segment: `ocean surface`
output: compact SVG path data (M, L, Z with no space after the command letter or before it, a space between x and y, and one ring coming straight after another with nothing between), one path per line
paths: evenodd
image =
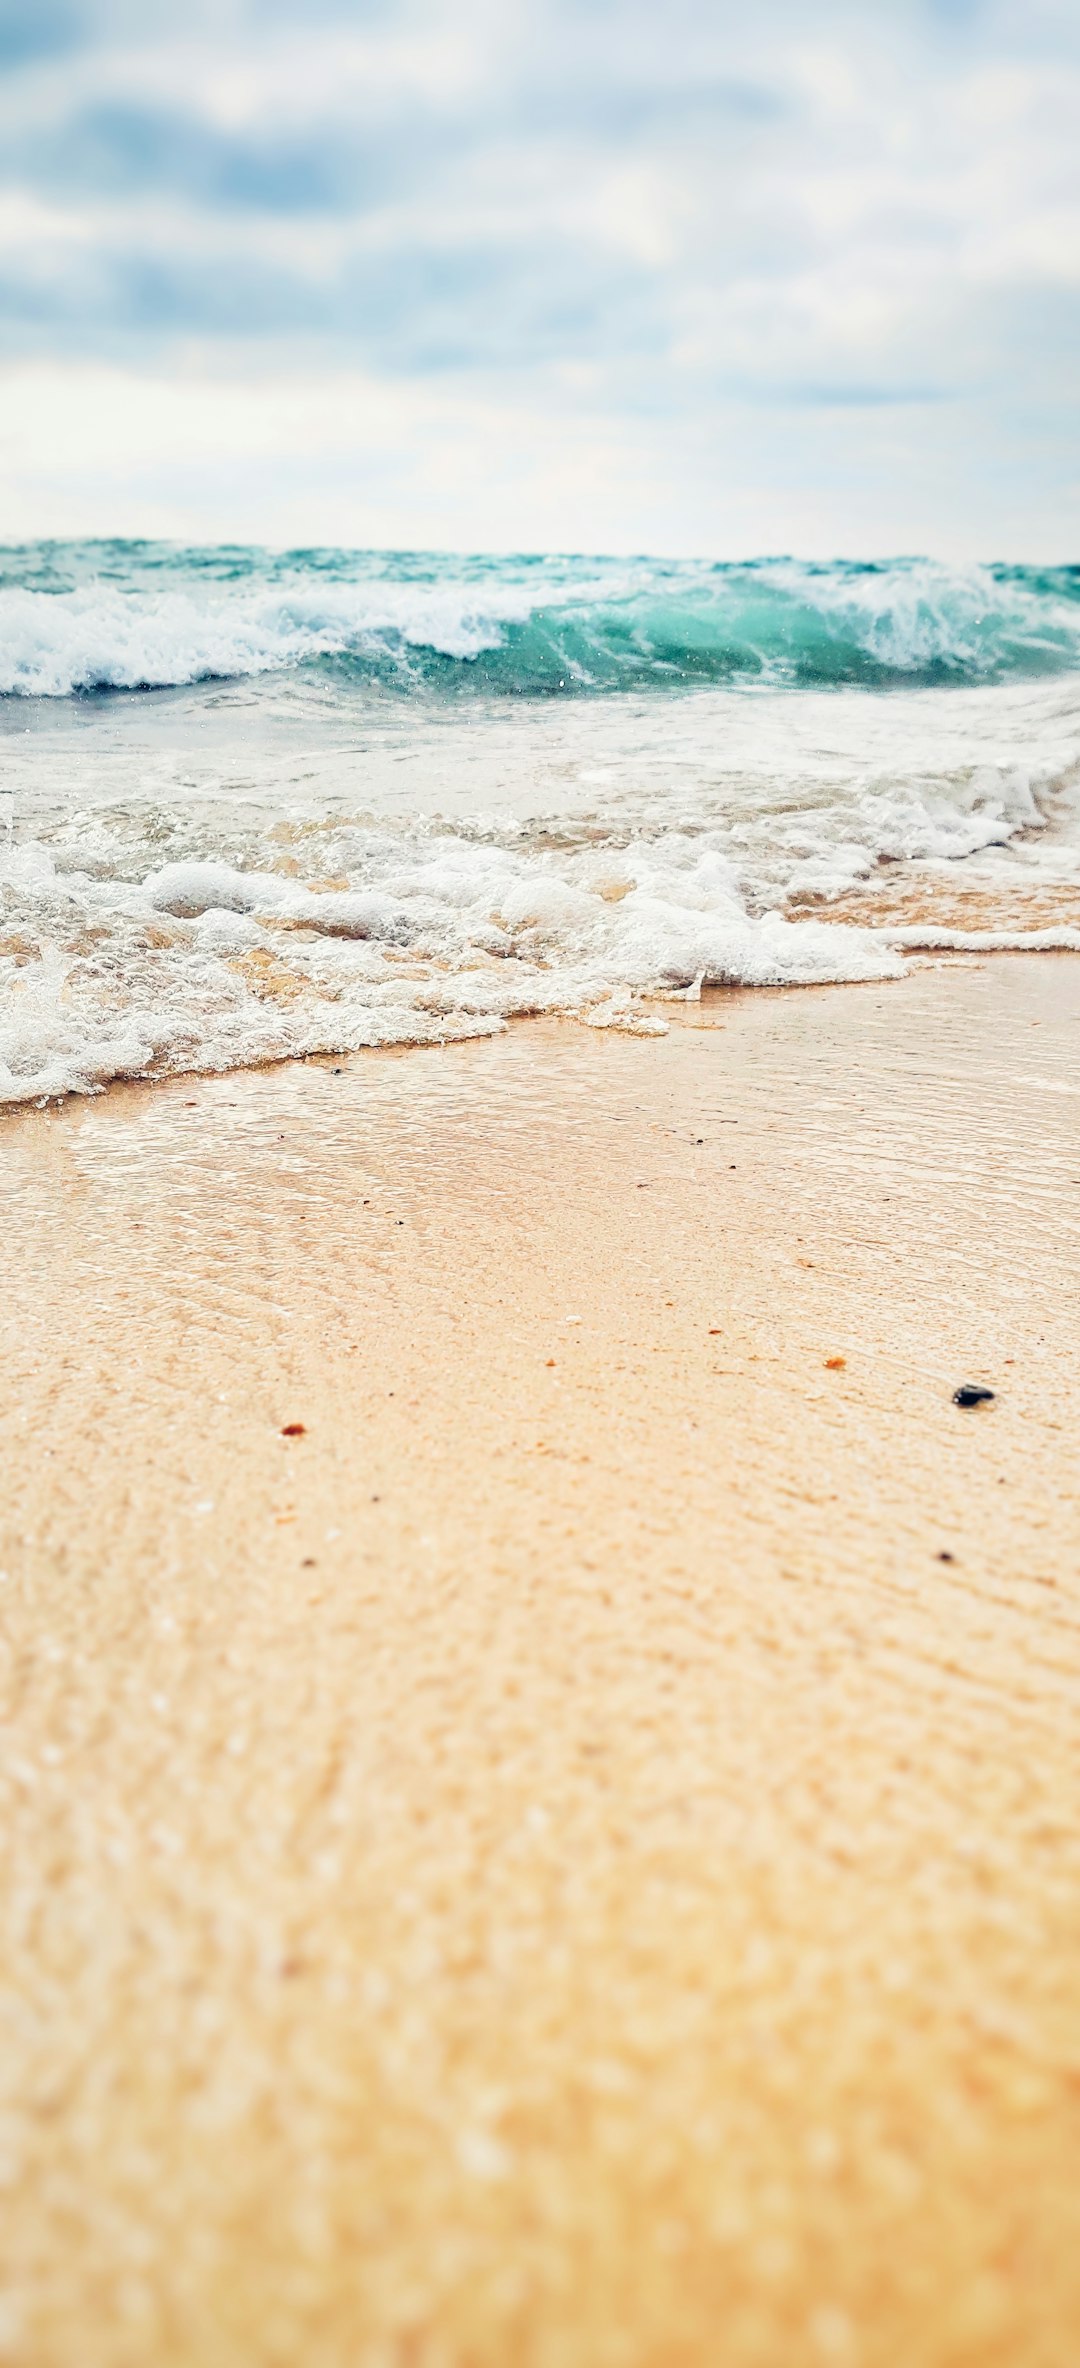
M763 560L747 564L236 549L96 541L0 548L0 1103L94 1090L115 1077L229 1068L294 1055L493 1033L518 1013L560 1012L593 1026L659 1031L666 1001L715 985L783 986L898 977L913 959L1013 946L1080 949L1080 568L948 567L918 558L873 565Z

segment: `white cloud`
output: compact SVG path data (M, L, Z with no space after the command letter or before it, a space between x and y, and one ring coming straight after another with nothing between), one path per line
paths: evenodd
M118 3L82 9L82 46L15 44L0 100L8 185L0 187L0 313L16 414L34 371L54 391L17 431L25 489L11 503L97 515L104 493L129 516L201 516L201 487L233 470L231 503L271 534L328 500L320 471L338 466L343 514L391 520L412 542L469 535L469 515L506 526L496 540L643 542L643 527L615 534L622 502L640 503L664 547L685 547L692 525L788 543L804 530L865 548L891 537L992 550L1069 530L1080 331L1080 22L1064 5L849 5L673 0L664 16L637 0L389 0L377 9L194 0L184 14ZM93 468L94 388L122 386L135 444ZM69 458L50 457L44 419L85 422ZM394 497L356 491L378 454ZM239 415L258 422L251 450L233 448ZM287 433L322 439L319 469ZM502 490L485 493L484 452Z

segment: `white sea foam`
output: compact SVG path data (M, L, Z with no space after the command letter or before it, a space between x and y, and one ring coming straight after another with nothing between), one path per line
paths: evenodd
M1080 950L1080 931L1066 928L991 932L846 926L745 907L736 869L724 853L677 832L604 854L590 848L556 857L532 849L383 834L368 849L367 868L382 875L362 886L313 887L265 868L192 861L148 869L140 881L102 875L100 847L94 873L55 867L47 847L23 845L0 862L0 1099L11 1102L94 1089L111 1077L226 1067L369 1044L428 1042L494 1030L519 1013L547 1011L634 1030L662 1024L648 999L714 984L793 985L898 977L906 949L935 946L987 950L1019 944ZM360 831L343 831L333 853L357 859ZM130 865L130 840L117 853Z
M635 1030L658 1025L639 998L706 983L787 984L895 976L903 966L897 953L872 931L746 913L726 859L685 840L621 851L625 890L615 900L599 886L521 848L445 845L428 838L379 843L369 857L393 885L315 889L262 868L242 871L222 863L177 863L148 871L140 882L102 877L100 845L94 873L57 868L44 846L21 847L0 862L4 917L0 932L0 1099L16 1101L93 1088L111 1076L223 1068L291 1055L488 1032L524 1012L561 1012Z
M297 583L285 590L252 584L233 590L122 592L96 586L51 595L21 588L0 591L0 694L57 698L88 690L159 688L280 671L316 657L368 652L375 658L400 644L464 662L500 645L506 626L530 615L531 594L512 585L494 587L487 602L464 586L327 583Z
M223 1068L307 1053L489 1033L526 1011L557 1012L597 1027L647 1031L663 1025L663 999L723 984L791 986L900 976L914 951L1077 950L1071 909L1055 927L1046 900L1057 884L1080 888L1080 697L1075 677L946 691L737 691L710 687L665 700L629 694L591 701L368 702L275 687L273 675L238 689L50 716L3 740L10 807L0 814L0 1101L96 1090L111 1077ZM913 879L993 895L986 929L868 923L883 891ZM1039 926L1024 928L1024 898L1035 888ZM397 586L403 604L446 589ZM457 610L438 629L464 632Z
M1080 928L1066 926L1025 929L945 929L926 924L885 928L881 934L888 943L899 949L930 951L962 951L980 953L1011 952L1080 952Z

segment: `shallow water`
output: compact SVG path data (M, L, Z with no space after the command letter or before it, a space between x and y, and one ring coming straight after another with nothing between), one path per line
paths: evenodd
M824 995L747 992L705 999L659 1045L542 1024L499 1041L150 1086L7 1121L0 1144L6 1230L19 1244L0 1302L9 1446L0 1538L8 2059L4 2244L10 2356L35 2368L417 2365L791 2368L1065 2368L1059 2331L1079 2323L1076 1735L1080 1664L1076 1321L1078 964L1021 958ZM951 1402L965 1379L997 1391L981 1414Z
M1080 945L1080 574L1071 570L761 565L729 569L653 562L441 560L397 555L213 553L110 544L9 549L0 568L0 833L0 1097L9 1102L89 1089L118 1075L229 1068L294 1054L490 1033L524 1011L566 1012L599 1026L662 1028L662 1000L712 984L800 984L897 976L917 946Z

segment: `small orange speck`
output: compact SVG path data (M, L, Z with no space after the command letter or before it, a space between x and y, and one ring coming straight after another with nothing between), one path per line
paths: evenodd
M552 1357L545 1361L548 1368L553 1368L557 1361Z
M286 1438L299 1437L306 1434L306 1425L301 1422L291 1422L281 1427L281 1435Z
M843 1356L834 1356L825 1360L825 1370L836 1371L844 1369L846 1365L846 1358Z

